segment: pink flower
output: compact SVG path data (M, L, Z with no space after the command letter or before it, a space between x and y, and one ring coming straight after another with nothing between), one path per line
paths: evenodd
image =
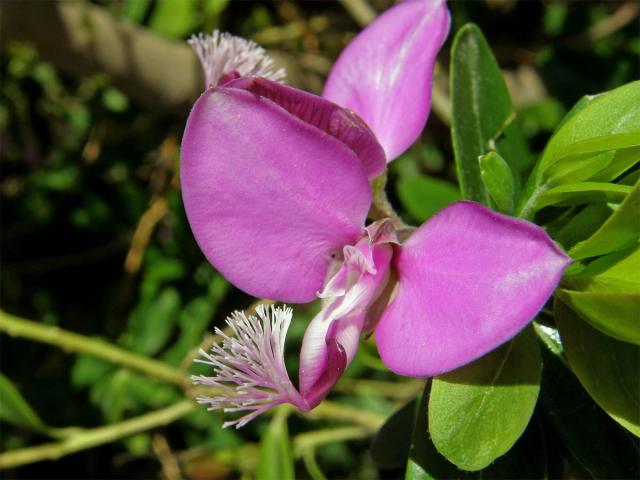
M314 407L326 396L355 355L362 331L373 331L381 358L392 371L406 376L429 377L467 364L510 339L528 324L550 297L569 261L542 229L525 221L501 215L473 202L459 202L441 211L400 244L390 218L364 226L373 196L368 181L383 172L386 163L401 154L419 136L429 113L433 62L449 28L449 14L443 1L407 0L384 13L346 48L330 75L323 98L262 78L248 77L228 63L219 69L215 60L204 55L203 63L218 74L207 76L210 85L194 106L187 123L182 144L181 180L186 211L196 240L209 261L237 287L254 296L297 303L323 298L323 308L309 325L302 344L298 389L293 386L284 368L284 339L293 312L287 308L260 308L255 317L237 313L227 320L235 334L201 355L215 370L215 377L197 376L193 381L222 388L227 394L198 399L216 409L250 412L227 425L241 426L265 410L286 401L305 411Z

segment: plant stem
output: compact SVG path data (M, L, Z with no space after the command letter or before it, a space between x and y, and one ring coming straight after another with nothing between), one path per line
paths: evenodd
M356 408L325 400L314 409L304 415L306 418L317 419L322 419L341 420L346 422L358 424L367 429L370 433L374 433L383 425L386 420L385 416L374 412Z
M312 450L321 445L340 441L366 438L372 434L366 428L354 426L343 427L317 430L297 435L292 441L293 445L294 455L298 457L302 456L305 451Z
M171 423L185 416L195 409L196 405L192 400L183 400L168 407L142 415L138 417L118 423L98 428L85 430L61 442L44 444L39 446L13 450L0 454L0 469L14 468L23 465L45 460L55 460L63 456L80 451L115 441L127 436Z
M11 336L24 338L50 344L61 348L69 352L84 353L130 369L136 370L158 379L179 385L184 386L187 380L184 374L178 370L160 361L130 352L102 340L89 337L66 331L54 326L49 326L8 314L0 309L0 332L4 332Z

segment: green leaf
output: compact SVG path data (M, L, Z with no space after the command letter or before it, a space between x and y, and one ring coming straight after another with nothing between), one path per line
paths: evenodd
M459 183L464 198L489 205L489 196L482 180L477 158L495 148L494 142L501 136L514 117L515 113L501 72L482 33L476 25L467 24L459 30L453 42L451 67L452 137ZM519 156L505 158L509 162L515 161ZM522 169L512 163L511 166L517 171Z
M640 323L637 318L640 311L640 293L581 292L563 289L558 291L558 296L584 319L604 333L615 338L640 345Z
M399 468L406 464L411 446L411 437L409 434L412 430L417 403L417 401L413 400L405 405L397 411L387 420L374 437L371 444L370 451L373 458L377 465L382 469L392 469Z
M640 249L637 243L625 249L599 258L578 272L565 278L562 284L574 289L583 291L600 292L605 291L615 293L635 293L640 291Z
M580 382L597 404L607 412L611 417L636 436L640 436L640 382L638 365L640 365L640 347L613 339L592 327L561 301L555 300L554 307L556 319L570 366Z
M631 187L624 185L620 185L608 183L592 182L583 182L577 184L563 185L549 189L538 198L536 205L538 209L548 206L568 206L600 202L612 202L619 203L630 193Z
M203 341L203 333L209 326L218 306L224 297L229 288L228 282L219 274L215 274L210 284L208 296L204 297L197 297L187 304L180 313L179 323L180 333L176 341L162 356L163 360L172 365L179 365L183 360L189 351L197 347Z
M567 223L558 231L552 234L553 239L558 242L567 250L579 242L584 240L593 234L612 213L614 211L609 204L603 203L594 203L586 206L576 214L572 215Z
M429 387L428 384L421 399L411 404L415 406L415 422L412 437L412 443L405 478L415 480L454 478L461 479L481 479L485 478L496 479L542 479L547 478L547 468L545 443L541 426L539 420L534 416L525 432L508 453L497 460L485 469L478 472L466 472L460 470L439 453L428 435L428 418L426 407L428 403Z
M48 428L22 396L18 390L9 379L0 373L0 408L0 420L36 431L46 433Z
M558 296L584 319L603 332L620 340L640 344L640 249L637 244L627 249L601 257L575 275L567 275L563 281L563 289L558 291Z
M130 320L131 338L130 347L133 351L151 356L160 351L172 334L174 326L180 314L181 306L180 296L176 289L170 287L162 290L159 296L151 302L143 302L138 305Z
M589 257L601 255L619 250L630 244L637 242L640 238L640 225L638 219L638 212L640 212L640 182L636 183L617 209L602 225L593 235L586 240L578 243L569 251L569 255L574 259L579 260Z
M563 364L559 358L542 349L544 364L542 380L542 393L540 397L540 405L545 416L570 454L593 478L604 479L637 478L640 473L637 457L637 449L624 429L611 420L593 401L574 376Z
M575 155L566 159L566 161L561 162L550 167L547 174L549 183L555 185L578 183L583 181L606 169L612 162L616 152L614 151L606 151L608 152L591 153Z
M599 182L608 182L617 178L626 172L640 161L640 147L633 147L615 151L615 153L609 165L604 169L589 179L589 180Z
M517 212L519 217L532 218L536 210L550 204L544 202L540 203L537 198L550 188L556 186L549 177L549 172L558 174L558 170L566 172L571 170L576 156L583 155L583 161L593 154L627 149L640 146L640 110L635 107L640 101L640 81L636 81L595 97L584 97L569 113L547 145L525 187ZM621 156L616 151L612 161L602 163L603 170L592 174L593 179L602 182L608 181L616 173L633 161L627 157L631 152ZM582 164L584 168L595 166ZM561 166L559 162L566 163L566 167Z
M555 128L556 131L558 131L571 119L577 114L593 102L597 98L602 95L606 95L606 92L601 94L591 95L585 95L576 103Z
M498 211L507 214L513 214L515 198L515 186L512 172L509 166L503 158L496 152L489 152L479 158L481 177L487 191L492 199L495 203Z
M280 408L273 417L266 432L262 438L260 445L260 450L255 475L256 480L295 480L295 472L294 463L292 455L292 448L288 433L286 417L286 411Z
M541 161L541 171L545 171L551 166L565 157L582 153L612 150L640 145L640 111L637 107L640 102L640 81L636 81L596 97L587 104L583 104L579 110L570 112L571 117L558 129L545 149Z
M437 212L449 205L461 199L460 192L450 183L433 177L415 176L401 178L397 184L397 191L403 206L416 222L422 223Z
M432 440L440 453L460 468L466 470L480 470L508 451L522 434L529 422L535 406L540 386L541 364L538 345L532 328L528 328L511 341L465 367L433 379L429 405L429 428Z

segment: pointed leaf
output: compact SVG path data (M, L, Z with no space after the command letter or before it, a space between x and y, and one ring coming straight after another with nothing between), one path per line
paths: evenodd
M292 453L292 449L287 426L287 419L286 412L280 408L273 417L265 434L260 443L260 450L255 475L256 480L295 480L295 471Z
M555 134L545 149L541 162L541 170L545 171L553 164L568 156L582 153L612 150L640 145L640 110L636 109L640 101L640 81L636 81L596 97L569 118Z
M640 248L636 245L630 248L598 258L577 274L566 276L563 283L567 288L558 291L558 296L584 319L603 332L620 340L640 344Z
M500 70L483 35L476 25L468 24L459 30L454 40L452 48L451 77L452 123L452 138L460 187L464 198L488 204L489 196L481 178L478 157L493 149L491 144L500 137L511 124L515 114L508 91ZM523 165L518 164L518 156L504 158L514 171L522 171ZM513 150L506 147L505 151Z
M607 183L593 182L584 182L576 184L563 185L549 189L538 198L536 204L537 210L547 206L568 206L599 202L621 202L631 190L630 186Z
M40 432L45 432L48 428L33 409L28 404L19 391L7 377L0 373L0 419L9 423L34 430Z
M514 211L515 197L515 185L513 175L509 166L503 158L496 152L489 152L479 158L480 170L482 180L491 198L495 203L498 211L506 214L510 214Z
M606 254L623 248L627 245L637 242L640 238L640 227L638 219L638 212L640 212L640 182L637 182L616 210L591 237L575 245L569 252L570 256L575 259L579 259Z

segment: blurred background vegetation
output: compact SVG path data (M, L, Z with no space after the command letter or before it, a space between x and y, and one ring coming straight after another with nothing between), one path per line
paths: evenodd
M281 416L261 418L239 431L221 429L221 417L182 401L195 393L182 377L199 370L191 362L199 345L210 345L213 331L232 310L248 308L255 300L231 287L204 259L193 239L183 211L177 175L181 134L190 105L204 86L197 59L183 40L193 33L217 28L255 40L271 51L293 85L319 94L334 59L359 30L393 2L384 0L242 2L223 0L106 0L91 2L24 2L4 0L0 6L1 30L0 144L1 166L1 308L9 314L83 335L75 343L46 329L48 345L25 338L4 325L1 339L0 449L4 452L80 435L84 430L65 430L61 427L99 428L152 412L161 412L152 429L142 428L95 443L98 447L52 460L10 469L8 478L222 478L279 476L260 465L261 456L276 455L261 438L282 434ZM537 153L565 113L582 95L602 92L638 78L640 49L640 4L634 1L578 2L489 0L450 2L453 33L467 21L479 24L505 73L531 151ZM307 418L292 413L288 418L298 478L319 478L318 469L330 478L396 478L401 470L374 461L368 446L383 420L422 390L421 382L398 378L386 371L369 340L323 409ZM419 223L457 195L449 127L448 62L451 36L438 59L432 115L420 142L390 167L389 192L393 203L409 222ZM316 305L297 307L288 342L288 364L295 379L299 346L307 321L318 310ZM135 354L134 359L109 361L87 354L87 338L102 339ZM549 477L585 474L551 448ZM140 367L147 357L163 361L170 369L156 363ZM552 447L553 432L544 432Z

